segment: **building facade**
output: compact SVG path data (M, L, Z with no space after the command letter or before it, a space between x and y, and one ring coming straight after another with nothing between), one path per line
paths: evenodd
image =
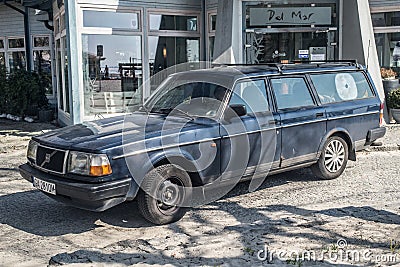
M142 103L166 76L165 70L175 71L197 69L204 60L219 63L244 63L253 64L316 60L358 59L360 63L368 65L378 87L382 92L379 66L395 67L400 59L400 42L399 47L399 58L396 57L399 26L397 19L400 9L396 4L397 0L386 1L368 0L320 0L316 1L290 0L249 1L245 0L159 0L155 1L127 0L69 0L47 1L30 0L23 2L21 8L30 7L31 41L32 70L36 67L35 51L48 51L50 67L42 66L52 72L54 90L48 94L57 100L59 122L63 124L74 124L102 117L122 114L131 102ZM14 49L13 33L0 30L0 56L11 71L14 67L18 53L14 55ZM33 18L37 8L49 13L49 20ZM46 23L53 26L53 32L45 27ZM35 39L35 35L50 38L44 39ZM0 13L4 11L7 7L0 5ZM17 23L12 18L8 18L9 23ZM43 32L35 32L39 26ZM45 43L37 47L38 41Z

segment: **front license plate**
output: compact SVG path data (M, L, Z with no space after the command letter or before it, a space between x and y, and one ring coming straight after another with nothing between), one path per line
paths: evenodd
M44 181L37 178L33 177L33 186L38 189L44 192L54 195L56 195L56 188L55 184Z

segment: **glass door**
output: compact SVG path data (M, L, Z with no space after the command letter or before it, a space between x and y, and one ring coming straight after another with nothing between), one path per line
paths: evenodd
M287 63L295 61L315 61L334 60L336 52L336 30L327 30L300 31L281 31L283 32L275 31L269 32L267 28L264 31L250 30L246 32L246 59L248 64L277 63Z

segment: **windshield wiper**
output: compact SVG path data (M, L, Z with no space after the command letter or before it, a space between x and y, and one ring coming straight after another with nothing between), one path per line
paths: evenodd
M173 109L181 113L182 114L183 114L188 117L192 120L195 120L196 118L196 117L189 113L178 108Z

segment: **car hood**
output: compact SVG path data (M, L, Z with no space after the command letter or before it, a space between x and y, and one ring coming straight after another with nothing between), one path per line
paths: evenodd
M190 121L186 118L180 117L168 117L161 115L149 115L142 113L135 113L125 116L121 116L84 123L55 130L33 138L36 141L43 145L62 149L83 151L86 152L104 152L110 149L121 148L123 144L131 144L137 142L143 142L143 140L156 139L162 135L163 139L167 136L177 136L184 132L188 132L193 131L194 135L189 138L196 138L199 128L206 128L210 126L210 120L204 121L198 120Z

